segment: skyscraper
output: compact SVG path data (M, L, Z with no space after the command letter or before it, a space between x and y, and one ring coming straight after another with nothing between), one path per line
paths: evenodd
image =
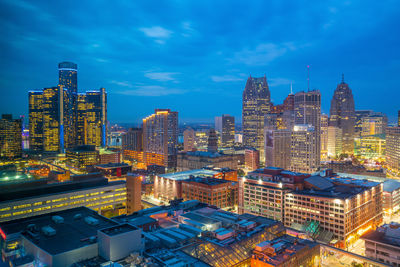
M59 74L59 85L63 87L66 91L65 94L66 94L63 102L64 106L63 117L63 129L65 138L64 141L64 146L68 148L77 145L76 129L77 109L77 64L70 62L62 62L58 64Z
M22 119L13 119L11 114L3 114L0 120L0 158L17 158L22 156Z
M28 95L29 101L29 145L30 149L35 151L39 151L43 150L43 96L43 91L30 91Z
M235 121L234 117L226 114L223 115L218 117L215 117L215 130L218 131L221 137L221 141L222 147L231 147L234 145L235 139L234 141L235 135Z
M250 76L247 81L243 94L242 118L243 122L242 124L243 128L243 144L248 147L253 147L260 151L261 160L264 161L264 117L270 110L271 103L270 102L270 93L267 81L266 76L259 78L254 78Z
M184 150L185 152L192 151L195 149L195 132L192 128L188 128L184 131L183 136L184 134Z
M318 170L320 163L320 154L315 152L318 150L319 152L320 145L317 141L315 130L314 126L310 125L306 125L295 125L293 130L291 134L291 143L290 170L295 172L312 173Z
M213 153L217 152L218 150L218 138L215 130L214 129L210 129L209 131L208 138L208 142L207 151Z
M315 136L315 140L316 146L312 146L314 150L315 155L315 163L313 155L313 166L310 166L310 169L314 169L316 164L317 168L318 168L320 164L320 158L321 154L320 152L321 148L320 141L320 133L321 129L320 125L321 121L321 95L319 90L314 90L310 91L304 92L299 92L295 94L294 104L295 116L295 125L308 125L314 127L313 131L309 131L311 130L307 128L306 132L312 132ZM305 131L301 130L298 134L301 135ZM302 139L305 140L310 137L308 137ZM305 127L299 127L303 129Z
M178 135L178 112L171 111L170 109L156 109L155 113L143 119L143 140L144 160L146 163L151 161L154 162L155 160L148 157L156 157L160 159L156 162L162 163L164 167L172 168L176 167Z
M42 130L43 136L43 145L42 150L46 152L62 152L64 148L64 131L63 127L64 123L63 119L64 98L65 95L62 86L56 86L58 87L43 88L43 104L42 108L43 124Z
M143 143L143 132L141 128L130 128L122 137L122 149L125 150L142 151Z
M400 128L400 109L398 112L398 125Z
M396 177L400 176L400 127L389 127L387 128L386 139L386 162L389 173L390 173Z
M321 134L321 160L325 160L327 159L328 147L328 130L329 116L324 114L322 114L321 117L321 126L320 124L321 130L320 128Z
M354 100L352 92L347 83L344 82L344 79L342 75L342 82L338 84L331 101L330 118L329 126L331 126L340 128L342 131L342 153L353 154L354 152L354 142L355 132L354 130L356 117L355 112L355 107Z
M331 158L334 158L338 156L343 153L343 137L342 128L341 128L334 126L328 126L328 133L327 152L327 156Z

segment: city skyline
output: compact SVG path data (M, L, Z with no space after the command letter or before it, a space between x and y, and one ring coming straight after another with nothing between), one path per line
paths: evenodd
M343 72L354 96L356 109L370 109L386 113L390 121L394 121L396 116L396 78L400 56L397 52L398 36L389 28L399 20L395 15L400 8L395 4L381 5L377 4L372 8L362 2L348 2L340 4L302 4L285 7L276 2L265 5L259 2L246 3L228 2L198 4L188 3L178 5L161 1L156 8L148 3L117 4L111 8L104 3L88 4L29 2L3 0L0 4L5 13L1 18L3 26L2 51L0 94L2 102L1 112L28 116L26 91L51 87L57 85L57 63L70 60L78 65L78 89L84 91L104 87L109 94L109 121L114 122L138 123L156 108L170 108L179 112L181 122L211 122L217 114L230 114L236 117L237 122L241 121L241 96L248 76L260 77L266 75L270 89L272 102L279 105L288 94L292 83L294 92L307 90L307 65L311 66L311 88L321 90L322 112L329 114L330 101ZM94 11L84 16L78 15L89 8ZM243 18L252 11L252 19ZM240 18L233 22L230 17ZM374 101L369 100L374 93ZM383 15L375 17L376 12Z

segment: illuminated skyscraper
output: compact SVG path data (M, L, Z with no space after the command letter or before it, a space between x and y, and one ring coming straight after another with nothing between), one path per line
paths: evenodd
M400 177L400 127L389 127L387 128L386 139L386 162L389 173L390 173L396 177Z
M143 119L143 139L144 161L170 168L176 168L178 135L178 112L174 112L169 109L156 109L155 113Z
M223 147L231 147L234 145L235 131L235 120L233 116L228 115L224 114L224 115L217 117L215 117L215 128L219 133L221 137L222 148Z
M107 121L107 94L104 88L100 88L100 91L86 91L86 123L87 127L86 131L87 145L104 146L106 145Z
M143 143L143 132L141 128L130 128L122 137L122 149L125 150L142 151Z
M43 95L43 91L30 91L29 94L29 145L30 149L37 151L43 150Z
M320 164L320 158L321 154L320 152L321 148L320 139L320 133L321 129L320 125L321 121L321 95L318 89L313 91L301 92L296 93L294 102L295 118L295 125L310 125L315 129L312 131L315 136L315 140L316 146L312 146L314 150L315 155L315 163L314 160L314 155L312 160L312 167L309 168L314 170L316 164L317 168L318 168Z
M62 62L58 64L59 74L59 85L63 87L66 91L66 95L64 100L63 125L63 129L65 137L64 142L64 147L74 147L77 143L76 131L77 117L77 64L70 62Z
M308 173L312 173L318 170L320 163L320 154L315 152L318 150L319 152L320 145L317 141L314 126L310 125L295 125L293 130L291 134L291 143L290 170L296 172Z
M361 136L366 136L380 134L385 134L388 122L387 116L385 114L378 112L373 112L371 115L364 117L361 119L361 123L362 127Z
M43 135L43 151L48 152L61 152L64 148L63 111L64 90L63 90L61 85L57 87L43 88L43 109L42 113L43 119L43 129L42 127Z
M0 158L17 158L22 156L22 119L13 119L11 114L3 114L0 120Z
M341 149L343 153L352 154L354 153L354 142L355 132L354 130L356 117L355 112L355 107L354 100L352 92L347 83L344 82L344 78L342 78L342 82L338 84L331 101L330 118L329 125L331 126L340 128L342 131L342 149Z
M327 147L327 156L331 158L334 158L338 156L343 153L343 136L342 129L338 127L334 126L328 126L328 134L327 140L328 138Z
M260 151L261 160L264 161L264 117L270 110L270 93L267 81L266 76L259 78L254 78L250 76L247 81L243 94L242 118L243 122L242 124L243 128L243 144L248 147L253 147Z

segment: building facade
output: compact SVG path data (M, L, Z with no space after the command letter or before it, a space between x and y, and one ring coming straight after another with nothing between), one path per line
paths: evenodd
M239 162L243 162L244 158L243 155L237 154L229 154L213 153L201 151L194 152L190 152L178 153L177 158L177 171L184 171L188 170L199 169L208 166L212 166L222 168L228 168L232 169L237 170Z
M342 130L342 152L350 155L354 153L354 140L355 134L354 130L356 117L355 114L355 107L353 95L351 90L347 83L344 82L344 78L342 78L342 82L338 84L331 101L330 118L329 125L336 127Z
M18 158L22 156L22 119L13 119L11 114L3 114L0 120L0 158Z
M235 139L235 121L234 117L230 115L225 114L223 115L215 118L215 128L218 132L221 137L221 143L222 147L231 147L234 145Z
M245 169L248 170L253 171L259 168L260 166L260 158L259 151L253 148L249 148L245 150Z
M387 129L386 140L386 164L387 170L391 173L396 176L400 175L400 127L388 127Z
M289 169L291 162L291 146L292 130L284 129L265 129L265 167L272 166L277 167L285 169Z
M158 154L162 159L163 163L162 165L169 168L176 168L176 160L178 136L178 112L174 112L168 109L156 109L155 113L143 119L143 149L145 158L145 162L147 162L147 155Z
M143 149L143 132L141 128L130 128L122 137L122 150L127 150L142 151Z
M269 113L271 105L270 97L270 93L266 77L256 78L250 76L247 81L243 94L242 119L243 135L243 144L247 147L252 147L260 151L261 162L264 162L264 116Z
M296 172L312 173L318 170L320 163L320 145L316 137L317 136L316 131L314 127L310 125L295 125L291 134L290 164L290 170Z
M196 148L195 145L195 131L191 128L189 128L185 130L183 134L184 136L184 152L192 151Z

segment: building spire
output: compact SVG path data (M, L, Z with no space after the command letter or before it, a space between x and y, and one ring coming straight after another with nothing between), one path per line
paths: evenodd
M346 83L344 81L344 73L342 73L342 83Z
M311 66L307 65L307 79L308 87L308 91L310 91L310 67Z
M292 81L290 84L290 94L293 95L292 85Z

